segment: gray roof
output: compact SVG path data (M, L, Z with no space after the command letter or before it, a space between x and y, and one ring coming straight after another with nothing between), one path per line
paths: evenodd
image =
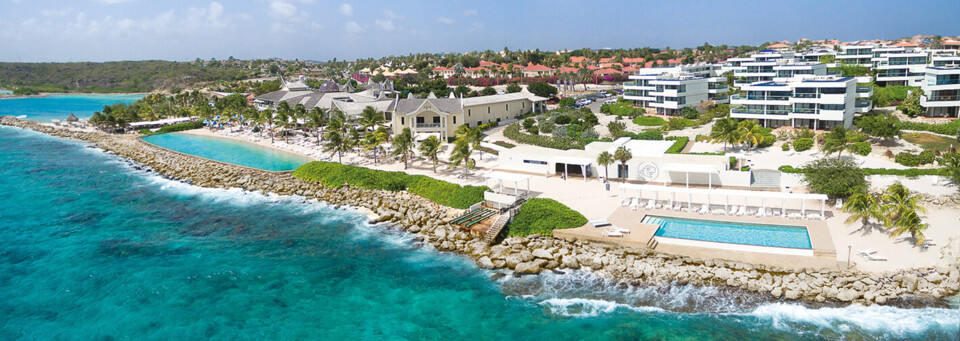
M399 99L395 105L391 105L388 109L400 114L406 114L415 111L426 101L428 101L442 112L447 113L461 113L462 111L461 100L456 98L451 99L449 98L432 98L428 99Z
M533 102L545 101L547 98L540 97L526 91L520 91L522 92L484 96L472 97L463 99L463 105L468 106L483 105L527 99Z

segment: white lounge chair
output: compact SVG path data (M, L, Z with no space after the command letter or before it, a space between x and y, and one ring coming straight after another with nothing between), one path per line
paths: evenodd
M631 231L629 229L621 228L614 227L616 231L622 234L629 234Z
M859 250L858 253L859 255L864 256L875 254L878 251L867 249L863 249L865 250Z
M707 213L709 209L709 205L705 204L704 204L700 210L697 212L702 215Z
M636 211L639 205L639 202L637 198L632 198L630 204L631 210Z
M867 254L869 255L863 255L864 258L871 261L886 261L889 260L885 257L877 255L871 255Z
M761 209L760 209L756 212L755 217L762 217L766 216L766 214L765 210Z
M647 204L644 208L647 210L651 210L657 207L656 206L655 200L651 199L652 200L649 200Z
M605 228L602 232L602 236L611 237L623 237L623 234L612 227L607 227L609 228Z
M591 221L592 227L593 225L596 229L597 228L605 226L610 226L611 224L605 219L599 219Z
M741 206L739 210L736 212L737 216L743 216L746 214L747 210L746 206Z
M740 206L735 205L730 209L729 214L730 215L736 215L738 213L739 209Z
M726 213L727 212L723 209L719 209L713 209L711 212L712 214L717 215L725 215Z
M630 199L628 198L624 198L621 202L621 206L624 207L625 207L629 206L630 202Z
M679 203L677 203L673 208L673 210L677 211L681 211L682 209L682 205Z
M824 218L821 214L817 213L813 213L808 215L807 214L807 219L811 219L812 220L814 219L819 220L823 220Z

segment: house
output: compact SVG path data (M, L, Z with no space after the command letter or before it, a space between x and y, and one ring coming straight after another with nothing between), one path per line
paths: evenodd
M390 117L394 134L398 133L405 128L410 128L418 140L434 135L445 141L449 137L455 136L455 131L462 125L473 127L492 122L502 123L516 118L520 115L535 111L539 112L544 110L546 98L535 96L524 89L522 92L466 98L438 98L434 96L430 96L426 99L409 98L405 99L395 99L386 110Z
M958 57L952 65L945 62L939 66L928 66L925 71L924 80L921 84L921 89L923 93L920 104L924 109L924 115L930 117L945 117L960 118L960 57Z
M791 47L792 46L784 43L773 43L775 44L768 45L767 48L773 50L782 52L786 52L790 51Z
M538 64L534 65L532 64L522 68L524 77L548 77L554 75L554 69L543 65Z
M434 75L439 76L443 78L448 78L454 76L454 68L450 68L439 66L434 68L433 67L432 71Z
M621 63L625 66L629 66L637 64L641 64L645 62L644 58L623 58Z

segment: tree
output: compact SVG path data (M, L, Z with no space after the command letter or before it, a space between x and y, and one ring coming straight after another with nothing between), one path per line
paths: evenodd
M385 117L383 113L378 111L374 108L368 105L361 113L359 121L364 130L374 127L381 123L385 122Z
M396 135L393 139L392 145L394 149L393 154L401 156L402 160L404 164L404 169L407 169L407 162L408 156L413 150L414 146L413 137L410 128L404 128L401 132Z
M956 185L960 188L960 153L949 153L942 156L937 162L943 167L943 171L948 178Z
M613 121L607 124L608 130L614 139L622 137L626 135L626 124L622 122L617 121Z
M438 155L440 151L441 145L441 141L434 135L432 135L422 141L421 142L419 148L421 155L425 157L433 163L433 170L436 174L436 169L439 159Z
M275 142L274 141L274 131L273 126L275 118L275 113L272 109L267 109L263 111L262 110L261 115L264 121L265 122L269 124L271 143Z
M324 145L324 151L333 153L337 154L338 158L338 162L342 164L342 153L350 151L351 149L348 142L342 135L340 131L328 131L325 140L327 141Z
M480 94L481 96L485 96L496 95L497 93L498 92L491 87L487 86L488 87L483 88Z
M845 221L846 224L850 224L858 220L860 220L864 229L869 224L870 220L875 220L884 224L885 218L882 212L882 208L877 197L869 193L864 192L860 192L851 196L843 203L842 210L847 213L852 214Z
M883 209L886 213L886 221L891 232L891 237L895 237L905 232L909 232L917 245L922 244L925 239L922 232L927 226L919 217L919 213L927 213L926 208L919 205L920 195L913 193L905 186L901 182L897 181L886 189L881 196L881 200L883 203Z
M724 152L726 152L727 143L737 143L741 140L739 135L740 131L737 123L734 119L728 118L717 120L712 129L710 135L711 139L716 142L724 142Z
M812 192L822 193L834 198L847 198L855 194L867 191L868 187L868 183L866 179L866 172L859 168L857 164L850 160L831 158L823 158L811 162L805 165L804 169L803 180L810 188Z
M459 85L454 89L454 93L457 97L461 97L465 96L471 91L469 87L461 85Z
M475 167L475 161L470 156L472 153L471 144L469 140L461 136L456 139L450 157L450 163L452 167L457 167L462 163L464 166L463 176L467 176L467 171Z
M919 89L913 89L907 97L897 108L905 114L910 117L915 117L923 113L923 108L920 104L920 98L923 91Z
M509 93L516 93L522 91L521 87L518 84L514 83L510 83L506 88L506 92Z
M604 173L605 178L609 180L608 166L614 163L614 157L609 152L605 151L598 155L597 160L597 164L604 167L605 172Z
M306 126L315 130L315 134L317 138L317 145L320 145L321 127L326 126L326 110L320 107L314 107L306 116Z
M482 150L479 149L481 143L483 139L482 131L481 131L480 127L476 127L472 128L462 125L454 132L458 135L457 139L464 139L471 145L472 149L476 150L480 150L480 158L483 158Z
M557 94L558 92L557 88L545 82L535 82L528 85L528 90L532 93L537 96L544 97L550 97Z
M625 182L627 176L626 167L626 163L633 158L631 151L624 146L620 146L613 155L614 160L621 162L621 169L624 171L621 171L622 182Z
M850 144L847 135L846 129L842 127L836 127L830 132L825 134L825 139L824 144L820 149L826 154L837 152L839 158L843 150L849 148Z
M576 105L576 101L571 97L564 97L558 102L558 106L561 107L571 108L575 106Z
M283 129L283 135L286 141L288 141L288 137L289 135L286 131L290 123L290 114L289 116L290 110L284 111L278 111L276 116L276 120L281 129Z
M757 120L746 120L739 122L737 134L738 138L738 143L746 143L748 148L757 146L763 141L763 127L757 124Z
M884 115L874 115L862 116L856 122L856 124L860 130L862 132L875 137L887 140L900 136L901 132L900 125L900 120L896 117L892 115Z

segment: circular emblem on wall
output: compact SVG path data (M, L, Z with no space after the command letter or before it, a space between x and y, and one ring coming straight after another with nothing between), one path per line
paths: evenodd
M638 178L645 181L651 181L657 178L659 174L659 170L657 166L650 162L643 162L639 164L638 171Z

